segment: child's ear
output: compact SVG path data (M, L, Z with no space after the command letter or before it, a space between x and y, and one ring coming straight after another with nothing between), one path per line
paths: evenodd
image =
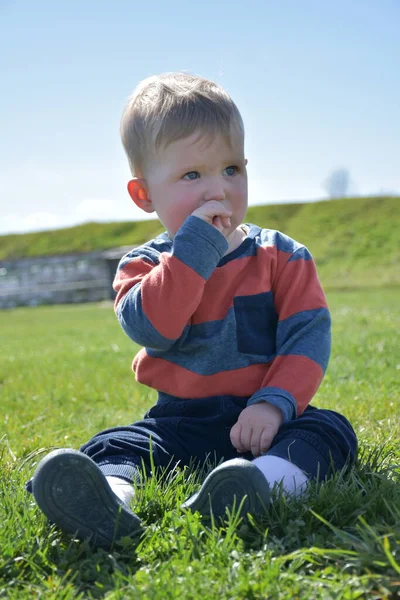
M144 179L134 178L128 182L127 186L128 192L131 198L136 205L141 209L148 213L155 212L151 201L148 196Z
M248 163L248 159L246 157L245 161L245 165L246 167Z

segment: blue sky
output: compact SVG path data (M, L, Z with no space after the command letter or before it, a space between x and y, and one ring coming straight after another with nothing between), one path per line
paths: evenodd
M352 194L400 193L400 0L337 0L330 2L307 0L249 0L245 2L218 0L193 3L181 0L138 2L131 0L71 0L64 2L41 0L0 0L0 233L46 229L95 220L134 220L142 216L130 201L125 189L129 172L118 136L119 120L126 99L139 80L151 74L184 69L214 80L226 88L242 112L246 128L250 204L326 198L324 182L331 171L344 166L350 173Z

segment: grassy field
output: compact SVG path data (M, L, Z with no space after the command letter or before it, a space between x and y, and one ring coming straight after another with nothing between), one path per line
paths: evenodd
M343 412L352 422L361 441L359 462L346 478L340 476L311 489L303 501L288 501L277 495L264 521L245 525L236 522L233 514L221 528L203 526L195 515L188 515L179 510L181 501L198 486L201 475L179 471L164 482L150 481L145 489L139 491L136 511L148 526L146 535L135 553L128 547L111 553L91 550L87 544L72 541L47 523L23 487L41 456L53 447L77 446L102 428L134 421L155 401L155 393L135 383L129 364L137 349L120 330L110 304L44 307L0 313L2 348L0 380L1 407L0 484L0 597L16 599L47 598L57 600L77 598L221 599L268 598L311 599L396 598L400 590L400 343L400 289L329 292L328 297L333 316L333 356L325 379L313 404Z

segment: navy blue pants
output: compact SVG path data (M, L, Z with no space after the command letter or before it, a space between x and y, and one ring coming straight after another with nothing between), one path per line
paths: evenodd
M91 457L105 474L123 478L129 481L137 480L138 469L145 468L150 474L151 454L154 466L171 469L177 464L182 465L203 464L207 458L218 462L241 456L249 461L254 458L250 452L239 455L230 440L230 430L237 420L241 411L246 407L247 399L229 396L220 396L206 399L180 400L161 393L157 404L148 411L142 420L125 427L118 427L101 432L81 447L81 451ZM309 406L301 416L281 426L267 454L277 456L289 460L313 478L323 479L354 460L357 452L357 439L349 421L336 412Z

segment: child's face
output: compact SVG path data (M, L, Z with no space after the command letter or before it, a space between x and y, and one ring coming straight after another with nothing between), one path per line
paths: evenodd
M146 174L146 185L149 201L172 238L188 216L203 204L211 200L219 201L232 212L230 229L223 235L230 235L243 221L247 208L248 195L246 163L242 139L238 134L232 136L232 147L220 134L213 138L199 138L198 134L194 134L189 137L172 143L163 150L158 152Z

